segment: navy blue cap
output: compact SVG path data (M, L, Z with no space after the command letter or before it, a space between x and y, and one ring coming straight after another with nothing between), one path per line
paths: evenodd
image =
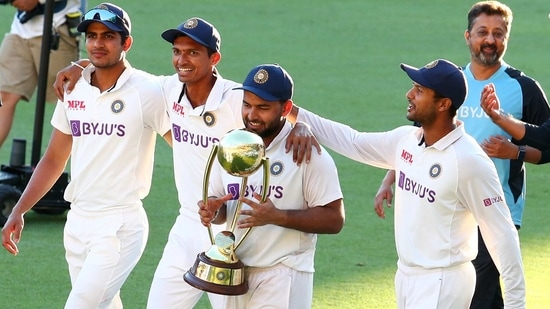
M180 36L187 36L189 37L198 43L216 52L220 52L221 38L219 32L212 24L198 17L193 17L180 24L177 28L165 30L161 35L163 39L173 44L176 38Z
M439 59L431 62L421 68L417 68L404 64L400 64L401 67L413 81L425 87L432 89L441 96L451 99L453 105L457 110L463 103L467 94L467 85L466 78L462 70L462 68L447 60L443 59Z
M234 90L241 89L251 92L263 99L267 101L286 101L292 98L293 92L293 80L286 70L277 64L263 64L258 66L257 66L250 71L247 76L241 87L234 88Z
M127 35L131 35L131 22L130 18L126 12L120 7L116 5L109 3L101 3L94 8L89 10L83 17L76 29L80 32L86 32L89 25L94 22L98 22L101 23L110 29L114 31L123 33Z

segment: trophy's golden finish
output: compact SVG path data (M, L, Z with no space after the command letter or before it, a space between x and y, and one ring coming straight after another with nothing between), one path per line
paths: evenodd
M199 289L209 292L226 295L241 295L246 293L248 289L244 272L244 265L236 256L235 251L249 233L251 228L247 229L239 241L235 244L234 230L243 203L238 200L233 216L229 231L222 231L214 238L211 227L207 227L212 246L208 251L199 254L193 266L184 275L184 280L191 285ZM248 177L258 170L262 165L264 169L263 188L261 202L265 202L267 197L269 178L269 161L265 156L265 146L261 137L254 133L244 130L234 130L227 133L213 149L208 159L203 182L203 201L206 205L208 198L208 186L211 169L216 155L220 164L228 174L242 178L240 196L244 196L247 184Z

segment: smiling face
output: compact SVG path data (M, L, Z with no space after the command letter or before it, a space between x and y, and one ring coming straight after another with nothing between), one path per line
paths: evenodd
M510 32L505 19L502 15L497 14L489 15L483 13L476 17L470 30L465 31L465 39L470 51L471 57L471 61L486 66L490 66L499 65L506 51L508 41Z
M288 100L284 102L278 101L267 101L249 91L244 90L242 113L243 121L247 130L254 132L259 135L263 139L266 146L270 143L283 127L286 117L292 108L292 101Z
M123 40L120 33L119 33L110 29L104 25L98 22L90 23L86 31L86 49L91 62L96 68L106 68L114 66L123 60L123 54L130 49L132 41L130 36Z
M180 36L173 41L172 54L173 64L180 81L187 84L197 83L203 80L209 80L212 75L213 67L220 61L221 57L219 53L215 52L210 55L208 49L203 45L198 43L189 37L187 36Z

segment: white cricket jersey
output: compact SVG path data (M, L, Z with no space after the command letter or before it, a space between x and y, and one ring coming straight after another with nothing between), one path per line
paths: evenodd
M268 196L276 207L280 209L306 209L310 207L321 207L343 197L340 187L337 170L334 162L327 151L323 150L321 156L313 152L310 163L298 165L293 161L292 152L286 153L285 148L285 141L291 130L291 125L287 122L282 130L266 149L266 156L269 160L269 177ZM247 267L269 267L280 263L299 271L314 272L314 256L317 237L315 233L308 233L275 225L266 225L253 228L236 251L237 255ZM233 199L227 203L227 230L229 230L239 195L242 178L233 176L224 171L217 160L212 168L212 173L210 181L210 195L217 196L222 196L233 192ZM253 200L252 191L261 194L263 189L263 167L248 178L245 197ZM240 229L236 227L234 233L238 242L246 229ZM249 205L242 203L242 209L249 209Z
M22 24L17 17L17 10L12 21L10 33L16 34L25 39L29 39L35 37L43 36L44 14L37 15L26 22L27 23ZM76 12L80 11L81 6L80 1L76 0L67 0L66 6L58 12L54 12L52 17L52 21L53 29L63 25L66 21L65 15L68 13Z
M98 88L90 85L90 75L95 69L91 64L83 72L73 91L69 94L65 94L64 101L58 101L51 122L52 126L66 134L72 135L71 172L71 180L65 191L65 198L75 207L89 211L98 211L137 204L148 194L151 184L156 138L156 133L163 135L170 130L169 118L166 111L162 88L156 77L142 71L127 67L111 90L100 93Z
M496 170L493 163L473 138L465 133L462 124L430 147L426 147L422 139L422 128L403 126L388 132L372 133L360 133L348 126L325 119L300 108L298 120L310 124L313 132L322 144L351 159L371 165L396 171L395 202L395 241L400 262L409 267L419 267L425 269L442 268L469 262L477 256L477 228L478 223L491 255L500 272L505 284L505 289L511 302L520 302L525 289L518 235L510 216Z
M178 192L178 198L181 206L180 213L186 209L198 217L198 209L197 202L203 198L202 185L207 161L213 146L230 130L244 127L241 112L243 97L243 90L232 90L241 85L225 79L219 74L205 104L194 109L182 91L184 84L178 80L178 76L174 74L164 80L164 85L167 107L172 125L174 169L175 181Z

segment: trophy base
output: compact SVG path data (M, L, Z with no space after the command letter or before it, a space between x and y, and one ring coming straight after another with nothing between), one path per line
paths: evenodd
M248 285L244 277L244 264L240 261L233 263L227 263L210 259L203 252L198 255L194 264L184 275L184 280L193 287L208 292L225 295L239 295L246 294L248 290Z

